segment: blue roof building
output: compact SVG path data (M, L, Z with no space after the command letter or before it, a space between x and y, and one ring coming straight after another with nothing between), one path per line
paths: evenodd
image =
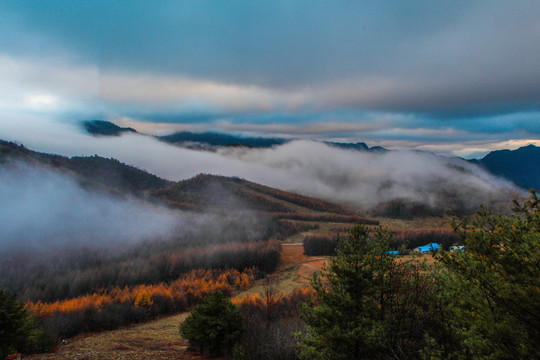
M431 251L435 251L441 249L441 246L437 243L432 243L422 246L420 246L414 249L415 252L427 253Z

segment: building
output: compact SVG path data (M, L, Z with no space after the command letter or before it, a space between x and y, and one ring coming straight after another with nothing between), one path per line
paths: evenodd
M428 253L432 251L436 251L442 248L441 247L438 243L432 243L422 246L420 246L414 249L414 252L424 253Z

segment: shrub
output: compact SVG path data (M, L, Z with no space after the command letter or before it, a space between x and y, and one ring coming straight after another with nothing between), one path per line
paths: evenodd
M303 245L304 247L304 253L309 256L330 255L335 255L336 251L337 243L337 237L328 235L308 235L304 237Z
M216 291L206 298L203 303L195 307L194 311L180 326L180 332L183 337L189 340L190 346L197 348L200 352L209 351L210 355L215 356L225 354L231 354L234 346L239 340L244 330L241 313L237 307L233 305L231 301L220 292Z
M42 330L37 328L35 320L27 309L24 304L20 302L10 293L0 288L0 358L4 358L8 355L15 352L22 352L27 353L39 351L50 351L54 345L55 341L54 337Z
M266 360L270 359L289 360L297 359L296 350L296 340L292 334L303 331L305 326L303 321L299 318L298 309L299 304L312 296L313 292L311 288L297 288L288 295L281 295L269 281L265 286L263 294L247 295L240 299L236 299L232 302L239 307L243 314L246 331L242 341L242 350L244 355L241 359L248 360Z

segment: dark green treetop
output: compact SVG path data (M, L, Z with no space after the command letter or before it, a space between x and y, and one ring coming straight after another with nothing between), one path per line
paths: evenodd
M190 345L198 349L200 352L207 351L213 356L225 354L230 354L236 342L238 342L244 330L242 314L238 308L226 297L220 291L210 294L200 305L196 306L193 311L180 326L180 333L184 338L189 340Z

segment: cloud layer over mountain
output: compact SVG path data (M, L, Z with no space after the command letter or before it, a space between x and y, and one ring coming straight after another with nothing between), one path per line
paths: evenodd
M252 181L290 191L336 201L344 201L362 207L397 198L441 206L448 196L459 199L474 206L493 197L501 190L516 190L509 182L489 174L478 167L460 159L437 156L427 153L404 151L393 151L381 153L368 153L335 148L319 142L309 141L293 141L280 146L266 149L223 148L215 152L190 150L161 142L152 137L136 134L125 134L119 137L91 137L70 124L48 123L40 130L44 123L34 121L32 133L25 133L30 123L16 131L14 126L0 130L10 132L10 139L16 139L31 148L66 155L91 155L96 154L106 157L113 157L170 180L181 180L203 173L242 177Z
M183 219L178 212L174 212L162 207L129 197L115 196L100 192L86 190L72 178L67 175L49 170L19 164L0 168L0 215L2 230L0 236L0 251L6 251L17 248L27 251L36 250L77 250L82 247L90 249L109 248L120 249L125 246L133 245L149 239L162 238L169 238L175 230L183 226Z

